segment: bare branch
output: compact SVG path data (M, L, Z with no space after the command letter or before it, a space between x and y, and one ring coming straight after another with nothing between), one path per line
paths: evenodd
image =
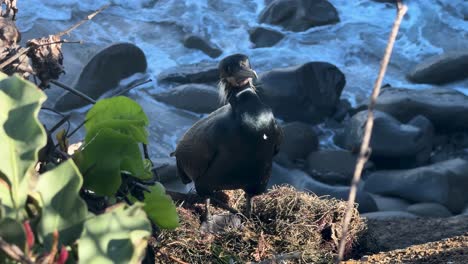
M94 12L89 15L79 22L66 30L56 34L56 36L61 37L65 35L69 35L71 31L75 30L77 28L86 22L90 20L96 16L98 14L110 6L110 4L108 4L103 6Z
M349 224L351 219L358 186L364 165L368 159L370 154L370 150L369 145L371 137L374 117L373 111L375 107L384 75L386 71L401 22L408 9L406 5L402 4L401 0L397 0L397 13L384 55L383 59L382 59L378 76L374 85L368 108L368 115L363 138L351 185L345 216L342 225L342 232L339 247L337 263L343 260Z
M64 84L58 81L54 80L50 80L51 83L72 93L82 98L92 104L93 104L97 103L95 102L97 101L87 95L79 91Z
M21 249L14 245L8 243L0 237L0 250L4 252L11 259L20 263L29 264L33 264L33 261L32 261L23 253Z
M23 55L27 53L30 49L30 47L26 48L23 48L13 56L8 59L1 64L0 65L0 70L2 70L7 66L16 60Z

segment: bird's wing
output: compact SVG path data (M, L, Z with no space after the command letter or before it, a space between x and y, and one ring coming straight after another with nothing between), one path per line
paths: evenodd
M213 131L217 125L217 120L221 111L215 111L207 117L197 122L187 131L179 142L174 153L176 157L179 169L183 171L191 180L196 180L207 171L211 163L215 158L217 150L219 136L213 135Z
M274 152L273 155L275 155L279 153L281 144L283 140L284 134L282 128L277 123L275 119L276 138L276 143L274 148Z

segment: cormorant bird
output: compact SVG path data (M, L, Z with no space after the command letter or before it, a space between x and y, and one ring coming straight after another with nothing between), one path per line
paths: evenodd
M221 60L219 64L220 81L219 86L220 98L225 105L197 122L187 131L179 142L173 155L176 157L177 173L185 185L193 180L198 195L207 197L206 204L206 217L210 219L209 206L209 198L214 191L238 189L242 189L246 192L247 207L246 211L250 216L251 204L251 197L264 192L271 174L273 156L278 153L283 134L281 129L277 124L270 107L262 103L252 83L252 78L258 77L250 65L249 58L242 54L234 54Z

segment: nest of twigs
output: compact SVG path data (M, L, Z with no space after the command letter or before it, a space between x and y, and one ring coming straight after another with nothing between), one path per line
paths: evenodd
M229 228L217 234L200 232L200 209L203 205L186 203L178 208L182 226L172 231L162 231L151 241L156 257L156 263L271 263L275 260L284 263L328 263L333 261L337 254L338 245L341 234L341 223L345 213L346 203L335 199L322 199L313 194L298 191L288 186L276 187L264 194L253 198L252 218L241 217L242 223L240 227ZM367 227L354 207L353 215L347 238L346 251L348 256ZM229 196L229 205L242 212L245 204L243 191L230 191L225 193ZM219 209L214 209L215 213L226 213Z

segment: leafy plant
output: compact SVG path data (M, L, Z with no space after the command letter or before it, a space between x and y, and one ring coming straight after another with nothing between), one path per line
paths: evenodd
M178 219L173 202L160 184L150 186L143 196L144 202L138 202L128 194L134 201L133 205L117 203L107 208L103 214L95 215L89 213L87 205L80 195L82 190L88 188L98 194L106 195L115 200L115 193L123 184L121 179L124 174L137 180L143 180L151 177L148 161L142 158L138 143L147 143L147 133L145 127L148 123L148 119L137 103L123 97L119 97L100 101L88 112L86 128L88 132L84 147L74 158L79 166L71 159L61 160L58 165L40 175L35 171L39 150L45 146L47 141L46 133L38 118L39 109L47 97L35 85L16 76L8 77L0 72L0 140L2 147L0 154L0 263L13 263L17 262L34 263L72 263L78 260L72 256L78 256L80 263L91 263L137 262L143 258L148 238L151 233L150 219L161 228L175 228L178 224ZM84 179L80 170L84 171Z

